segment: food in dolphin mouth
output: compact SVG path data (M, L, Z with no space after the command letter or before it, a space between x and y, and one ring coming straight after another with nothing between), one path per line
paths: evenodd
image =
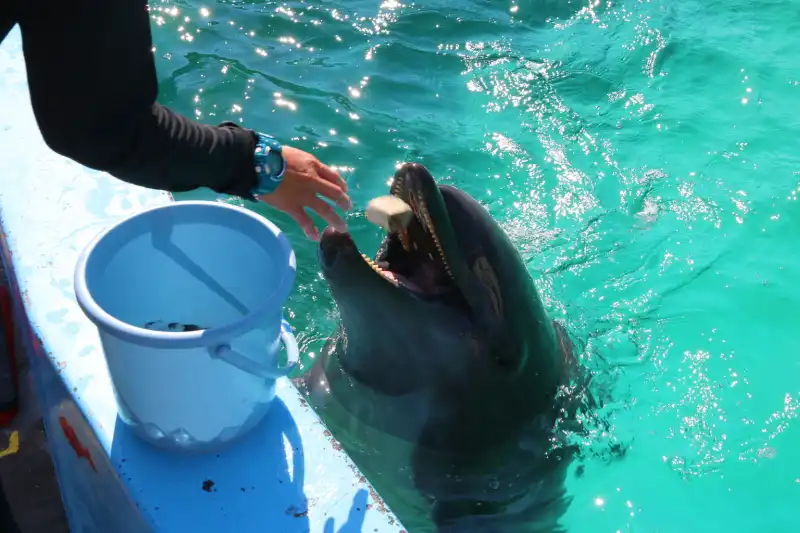
M396 234L405 250L409 251L411 245L407 230L414 217L414 213L410 205L396 196L390 194L372 199L367 206L366 213L367 220L389 232ZM395 284L402 284L412 288L417 288L411 281L387 269L388 265L379 265L362 253L364 258L373 269Z
M396 233L399 237L404 248L409 251L410 241L406 230L414 217L413 211L410 205L396 196L391 195L377 197L370 201L367 207L366 214L367 219L372 223L381 227L390 233Z
M415 291L431 294L435 294L448 288L442 283L441 275L447 267L437 265L432 252L419 248L419 242L413 242L411 235L416 227L418 238L424 239L423 228L415 219L417 215L411 205L394 194L374 198L369 202L366 212L367 220L389 232L389 248L373 260L364 254L362 256L372 269L397 286L403 286ZM399 255L391 250L392 237L397 240L408 255Z
M390 232L398 232L407 228L414 215L411 206L401 199L392 195L387 195L375 198L369 202L366 212L366 216L369 221L381 227Z

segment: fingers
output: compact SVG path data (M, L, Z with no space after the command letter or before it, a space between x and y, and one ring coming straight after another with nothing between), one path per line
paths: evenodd
M318 161L317 160L318 166L317 171L322 178L338 186L342 191L347 192L348 190L348 186L345 180L335 171L326 165Z
M285 145L283 153L287 166L283 182L272 192L262 197L263 201L289 214L298 224L310 240L319 240L320 232L305 209L308 208L314 211L331 226L342 231L348 230L345 222L328 200L346 212L353 207L347 192L348 188L346 181L335 171L310 154Z
M308 202L308 206L323 218L328 224L341 231L346 231L347 227L345 222L334 209L331 205L317 197L315 197Z
M296 221L303 231L308 239L317 241L320 236L319 231L314 224L313 221L307 213L301 208L289 210L288 214Z
M348 195L338 186L332 182L320 179L315 181L316 192L321 195L333 201L342 209L346 211L352 208L352 204Z
M347 231L347 226L344 220L335 210L331 205L318 197L314 197L309 201L307 206L314 211L330 225L335 228L341 231ZM303 207L289 211L290 216L296 221L308 238L316 241L321 237L318 229L311 218L305 211Z

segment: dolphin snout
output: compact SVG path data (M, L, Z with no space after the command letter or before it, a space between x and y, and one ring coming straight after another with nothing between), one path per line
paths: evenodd
M331 227L327 227L322 234L319 244L319 256L323 267L329 268L334 266L337 259L341 253L346 251L357 252L356 246L348 232L343 232Z

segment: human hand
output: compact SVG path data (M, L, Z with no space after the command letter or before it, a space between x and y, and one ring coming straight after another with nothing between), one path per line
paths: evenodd
M289 214L301 227L309 239L317 240L320 234L309 215L305 212L305 208L310 208L318 214L330 225L340 230L346 230L346 223L330 204L321 197L328 198L345 211L353 207L347 193L347 184L338 174L311 154L285 145L281 153L287 165L282 181L274 191L258 198L266 203Z

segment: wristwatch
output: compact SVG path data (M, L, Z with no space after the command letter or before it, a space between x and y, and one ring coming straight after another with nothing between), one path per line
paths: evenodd
M257 132L255 133L257 141L254 153L254 162L257 179L257 183L250 192L255 196L259 196L273 192L281 182L286 168L286 163L283 157L282 150L282 145L274 138L268 135Z

